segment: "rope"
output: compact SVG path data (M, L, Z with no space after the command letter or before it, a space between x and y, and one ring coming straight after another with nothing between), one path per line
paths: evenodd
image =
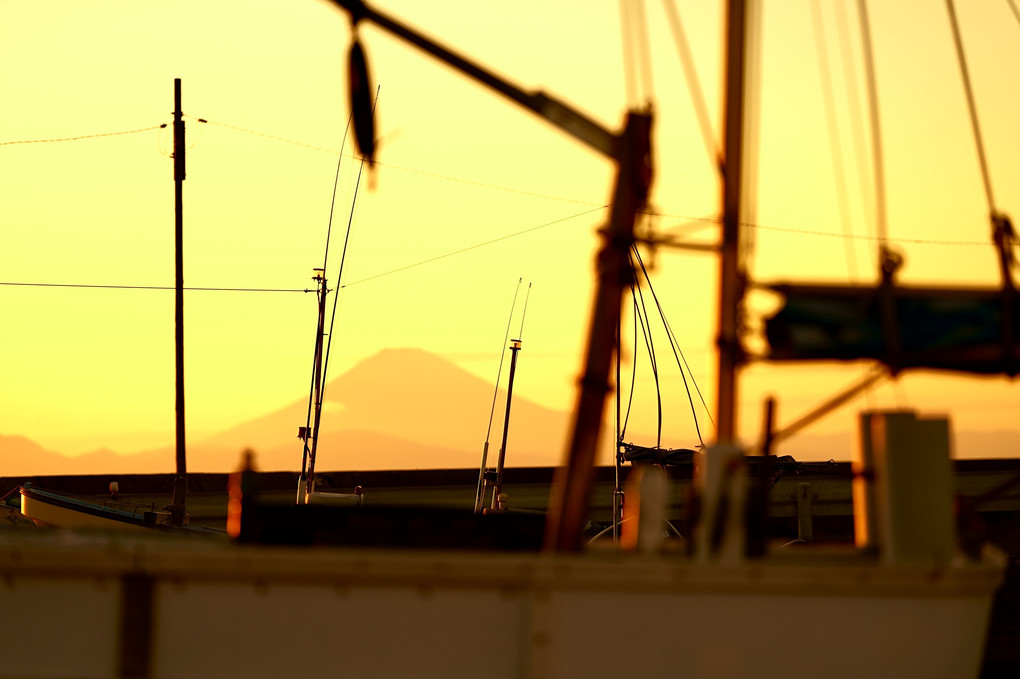
M674 3L669 0L664 0L664 5L674 41L676 45L701 134L710 159L718 169L722 167L722 158L715 139L707 107L694 64L693 59L680 18Z
M845 177L843 173L843 161L840 149L839 132L832 89L832 78L825 46L824 27L819 3L811 2L810 5L819 70L822 86L823 102L830 145L830 150L839 205L840 219L843 232L848 273L852 279L857 279L857 269L854 249L849 246L849 236L851 236L850 214Z
M666 318L664 310L655 292L639 251L636 247L632 247L632 251L638 263L647 283L670 341L671 348L680 371L691 408L692 416L700 443L704 448L704 443L700 428L692 395L688 384L687 377L681 365L681 358L683 354ZM683 362L691 376L691 381L694 382L695 388L707 412L709 410L684 356Z
M953 33L954 42L960 67L968 106L972 130L974 135L985 192L989 208L989 214L993 215L997 214L993 197L991 181L976 109L975 100L965 56L955 8L953 0L945 0Z
M882 146L878 106L878 97L871 38L866 5L866 0L858 0L858 8L860 17L862 40L864 45L866 72L869 96L869 110L872 134L874 167L876 226L881 250L885 252L887 239L886 210Z

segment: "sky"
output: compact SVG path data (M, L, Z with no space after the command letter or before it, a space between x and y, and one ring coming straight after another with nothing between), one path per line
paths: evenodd
M70 456L102 447L127 452L171 444L174 436L173 291L52 287L24 283L172 287L174 210L170 128L174 78L182 78L187 141L184 193L185 286L285 290L290 292L188 291L185 298L187 424L190 438L207 436L278 409L307 393L316 312L310 271L323 262L327 230L332 225L327 276L334 286L350 223L329 371L333 377L386 347L417 347L446 357L473 373L493 381L518 280L531 283L515 392L552 409L571 410L583 354L599 229L607 220L614 166L587 147L370 24L358 28L378 92L378 165L363 177L349 141L337 166L348 114L346 70L352 28L346 14L325 1L13 3L0 2L0 434L24 436ZM616 131L629 106L653 105L655 175L648 229L702 243L716 240L721 186L708 146L720 146L723 9L718 3L676 0L713 130L705 142L664 5L648 2L637 40L624 41L620 3L385 0L376 6L520 85L554 94ZM776 0L763 9L755 92L754 199L747 209L753 280L875 281L877 226L857 3L818 2L823 50L808 0ZM870 3L889 238L905 255L904 282L995 286L999 280L974 142L944 3ZM1014 72L1020 61L1019 23L1005 0L980 0L957 7L998 210L1020 215L1020 92ZM904 407L951 415L955 430L1008 432L1020 451L1020 391L1006 379L919 374L883 384L809 430L820 435L850 433L856 408ZM662 246L644 252L657 294L709 409L714 409L716 258ZM748 442L758 437L763 398L777 395L780 426L861 377L863 365L753 365L741 372L738 432ZM697 443L683 382L661 333L658 344L664 411L663 446L687 448ZM645 358L639 358L632 422L645 432L655 428L655 386ZM776 301L760 293L749 300L751 330ZM12 143L141 130L146 131L60 142ZM835 117L827 119L822 84L830 81ZM634 76L627 63L650 63L650 74ZM625 42L639 44L638 58L625 59ZM512 325L519 328L523 284Z

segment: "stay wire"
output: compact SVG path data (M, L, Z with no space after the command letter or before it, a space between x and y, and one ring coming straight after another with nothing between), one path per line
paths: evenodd
M828 134L841 223L845 238L844 243L848 273L853 281L857 279L857 271L856 254L849 237L852 233L848 195L845 176L843 170L843 160L840 148L840 137L833 93L832 78L827 52L825 47L826 43L821 11L819 3L811 2L810 4L819 72L822 85L823 106L825 111Z
M866 4L866 0L858 0L857 4L859 13L864 51L869 100L869 113L872 135L875 199L875 210L876 228L881 250L885 251L887 242L886 209L881 132L879 116L877 84L875 72L873 50Z
M634 324L633 332L634 340L634 349L632 352L631 382L626 411L619 434L619 443L623 442L631 411L636 382L637 358L637 349L638 312L637 298L634 292L634 285L632 282L631 287Z
M637 39L638 60L641 80L643 88L644 104L650 108L654 95L653 75L650 42L647 30L647 21L644 0L633 0L635 6L634 15L634 22L636 26L635 34Z
M628 0L618 0L621 14L621 22L624 78L626 99L629 107L635 106L638 100L636 67L635 63L633 41L633 30L631 25L633 18L628 8Z
M1020 23L1020 10L1014 0L1007 0L1008 3L1018 23Z
M640 302L640 323L646 346L655 383L657 406L657 430L656 447L661 447L662 413L662 402L658 368L657 359L654 347L654 340L651 333L651 325L640 284L635 273L635 280L634 289Z
M708 408L686 360L667 319L663 308L655 292L648 273L638 249L632 246L632 252L638 263L651 293L670 342L671 348L683 381L688 398L697 435L703 448L704 443L693 398L684 369L685 365L701 401L707 412ZM681 357L683 357L683 365L681 365Z
M991 181L975 103L975 99L964 52L960 30L953 0L945 0L953 34L954 42L962 77L979 163L990 214L994 217L997 213L993 196Z
M722 169L722 157L718 147L707 106L683 26L673 0L663 0L664 5L674 41L676 45L701 134L710 160L717 169Z
M861 199L866 205L867 214L873 209L874 199L871 186L868 180L867 165L868 156L858 88L858 81L854 58L853 43L850 36L849 21L844 3L838 1L834 6L836 18L837 33L840 45L841 58L849 118L854 160Z
M574 219L599 211L606 209L608 205L598 207L509 234L439 255L427 259L374 275L346 284L340 287L349 287L414 268L499 242Z

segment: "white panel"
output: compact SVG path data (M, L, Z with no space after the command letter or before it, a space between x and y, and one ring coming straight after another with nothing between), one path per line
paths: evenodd
M231 678L348 676L369 679L373 677L517 677L518 671L517 648L521 609L519 597L494 591L409 588L340 588L323 586L220 584L160 584L157 595L158 620L155 676L165 679L211 677Z
M0 631L0 677L78 677L83 678L114 676L119 616L120 589L118 580L36 578L32 577L7 577L0 580L0 610L4 613L5 623Z
M977 677L988 611L978 602L966 599L833 598L806 596L680 594L567 592L554 595L553 676L560 678L602 676L674 677L788 679L796 668L811 668L809 674L835 679L877 676L915 676L927 679ZM973 634L960 634L963 629L973 630Z

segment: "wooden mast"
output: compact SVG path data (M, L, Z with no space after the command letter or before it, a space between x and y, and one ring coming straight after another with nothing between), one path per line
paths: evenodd
M743 164L745 76L746 64L746 0L728 0L727 7L726 50L726 76L724 114L724 157L721 165L723 202L718 321L717 418L717 444L734 443L737 417L737 395L736 372L744 357L739 335L739 323L745 280L739 259L740 247L740 223Z

